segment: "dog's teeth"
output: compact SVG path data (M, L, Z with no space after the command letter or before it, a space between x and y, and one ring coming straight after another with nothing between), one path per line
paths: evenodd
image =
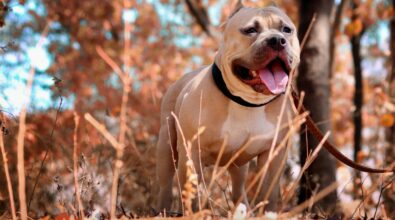
M252 71L252 76L254 77L258 76L257 75L256 71Z

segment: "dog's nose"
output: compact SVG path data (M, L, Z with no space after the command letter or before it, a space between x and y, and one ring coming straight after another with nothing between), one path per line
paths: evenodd
M268 46L269 46L273 49L278 51L284 49L285 45L286 47L286 43L287 43L285 38L280 36L276 36L269 38L267 41Z

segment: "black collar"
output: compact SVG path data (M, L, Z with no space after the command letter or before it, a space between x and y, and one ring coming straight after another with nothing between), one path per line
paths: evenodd
M227 97L233 101L243 106L248 107L260 107L270 103L280 96L282 94L280 94L276 96L270 100L264 103L258 104L256 104L248 102L241 98L242 97L232 95L228 88L227 87L222 76L222 74L220 70L216 64L214 63L213 62L212 69L212 75L215 83L219 90Z

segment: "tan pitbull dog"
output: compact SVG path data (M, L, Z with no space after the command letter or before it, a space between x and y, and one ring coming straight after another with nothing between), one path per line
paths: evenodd
M156 156L157 160L157 176L160 189L157 209L170 211L171 205L173 179L177 165L181 187L186 183L186 171L187 153L183 140L192 140L198 132L198 128L204 126L205 130L199 137L199 141L195 139L192 143L191 152L191 158L200 179L201 175L200 163L204 166L214 165L225 139L226 143L223 154L220 160L220 165L225 165L246 142L253 137L257 137L237 158L228 169L232 180L232 198L235 203L241 198L244 204L248 205L245 189L245 182L248 169L248 162L257 156L258 167L264 166L267 161L269 150L272 143L278 118L286 87L290 70L298 65L300 49L295 26L287 15L276 7L258 8L244 7L240 5L228 19L224 27L223 38L215 58L214 64L197 70L185 75L171 86L164 97L161 110L161 126ZM280 165L281 161L286 155L283 149L271 163L261 190L266 192ZM279 195L279 184L277 183L269 198L268 209L275 209ZM277 140L281 140L285 133L284 129ZM178 119L180 128L176 123L172 111ZM173 158L179 162L174 165Z

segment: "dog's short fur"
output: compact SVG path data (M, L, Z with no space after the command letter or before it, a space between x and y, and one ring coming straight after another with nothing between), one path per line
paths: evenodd
M237 158L228 170L232 180L232 198L235 203L241 197L244 204L248 204L245 191L245 181L248 169L248 162L257 156L258 167L264 167L275 132L276 125L284 95L280 95L277 99L262 107L245 107L225 97L215 84L211 73L212 65L197 70L185 75L169 88L162 102L161 117L161 126L157 148L157 175L160 188L158 210L170 210L171 204L173 177L175 173L173 157L177 159L178 172L181 186L186 182L186 163L188 159L182 136L187 140L191 140L197 133L199 127L204 126L205 130L199 137L199 145L197 139L192 142L191 155L196 170L200 176L199 146L201 150L201 159L203 166L214 165L222 145L226 138L226 146L219 165L225 165L234 154L252 137L257 137ZM259 76L251 79L252 70L262 69L275 59L281 59L282 67L287 73L298 65L300 50L295 26L285 13L276 7L258 8L241 7L235 10L224 25L223 37L215 61L230 92L248 102L257 104L266 102L277 96L264 84L256 82ZM271 163L261 190L266 192L282 160L286 155L283 149ZM274 189L269 197L268 209L274 209L279 195L279 184L276 183ZM178 117L180 128L176 125L172 112ZM285 133L283 129L278 139L281 140Z

